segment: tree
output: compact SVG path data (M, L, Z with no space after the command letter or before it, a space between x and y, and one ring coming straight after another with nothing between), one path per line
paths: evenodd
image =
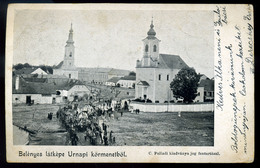
M14 69L18 70L23 68L24 66L24 65L20 63L15 65L14 64Z
M184 102L191 102L196 98L197 94L197 89L200 77L196 72L194 68L191 68L187 67L180 70L173 80L170 85L170 87L175 97L179 97L180 96L184 98Z
M136 76L136 73L133 71L132 70L129 74L129 76Z

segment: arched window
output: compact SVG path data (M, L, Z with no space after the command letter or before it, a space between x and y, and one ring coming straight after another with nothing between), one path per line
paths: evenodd
M155 44L153 47L153 52L156 52L157 50L157 46Z
M161 80L161 74L159 74L158 79Z
M145 52L148 52L148 45L146 45L145 48Z
M71 51L69 56L72 57L72 53Z

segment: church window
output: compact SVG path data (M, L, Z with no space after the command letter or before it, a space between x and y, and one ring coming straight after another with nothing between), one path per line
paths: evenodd
M148 45L146 45L145 48L145 52L148 52Z
M159 74L158 79L161 80L161 74Z
M72 53L71 51L69 56L72 57Z
M153 47L153 52L156 52L157 50L157 46L155 44Z
M167 81L169 81L169 75L167 75Z

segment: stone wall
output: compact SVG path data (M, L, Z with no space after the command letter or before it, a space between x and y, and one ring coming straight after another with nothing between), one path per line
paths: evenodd
M214 105L213 103L203 104L175 104L157 103L147 103L131 102L130 105L134 109L138 109L142 112L209 112L209 111L213 112L214 110Z

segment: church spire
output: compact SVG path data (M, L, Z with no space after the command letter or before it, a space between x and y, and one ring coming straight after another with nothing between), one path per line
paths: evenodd
M73 32L72 26L72 22L71 24L71 27L70 32Z
M157 34L156 33L153 28L154 28L153 21L153 16L152 18L150 28L150 29L147 33L148 37L153 37Z
M67 42L67 44L70 43L74 44L72 43L74 43L73 38L73 33L72 24L71 22L71 27L69 32L69 36Z

